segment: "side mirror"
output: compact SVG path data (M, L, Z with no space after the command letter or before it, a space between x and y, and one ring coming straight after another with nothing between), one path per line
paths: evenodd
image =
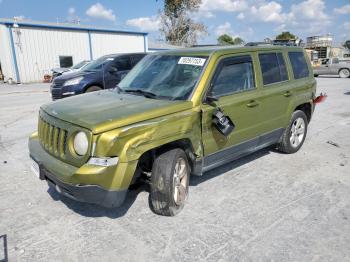
M110 73L113 74L117 73L118 71L119 70L115 67L111 67L109 70Z
M217 97L210 94L206 96L205 102L211 105L215 102L219 101L219 99Z

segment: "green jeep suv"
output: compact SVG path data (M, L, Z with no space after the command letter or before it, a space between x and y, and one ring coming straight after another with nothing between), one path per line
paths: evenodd
M293 153L299 150L304 141L314 108L316 84L309 61L302 48L270 46L220 48L216 47L183 49L149 54L137 64L115 89L96 92L55 102L42 106L39 113L38 130L29 137L29 149L34 172L63 195L75 200L110 207L120 206L124 201L131 184L141 180L150 183L150 204L153 211L159 215L174 216L182 209L188 196L190 175L201 176L204 172L265 147L273 145L284 153Z

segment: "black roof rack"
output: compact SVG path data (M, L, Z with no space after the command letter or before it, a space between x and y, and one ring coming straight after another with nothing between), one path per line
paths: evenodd
M249 42L244 45L246 46L254 46L267 45L271 45L271 43L263 42Z

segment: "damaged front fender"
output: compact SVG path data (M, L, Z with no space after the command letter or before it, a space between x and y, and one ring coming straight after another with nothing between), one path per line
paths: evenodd
M142 154L152 149L157 148L175 141L186 139L190 141L193 149L193 154L200 158L203 154L201 139L201 130L200 111L198 107L153 119L141 122L113 130L94 137L94 143L92 155L95 156L118 156L120 162L127 162L139 159Z

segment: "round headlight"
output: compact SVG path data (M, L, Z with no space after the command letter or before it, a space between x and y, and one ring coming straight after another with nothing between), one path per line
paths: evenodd
M76 134L74 138L74 149L76 153L77 154L81 156L85 155L87 153L88 149L88 139L85 133L84 132L80 132Z

